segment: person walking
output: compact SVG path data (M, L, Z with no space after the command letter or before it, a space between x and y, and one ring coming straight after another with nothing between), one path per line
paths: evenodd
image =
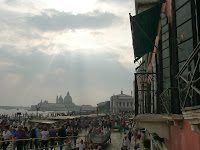
M40 137L39 124L36 124L35 128L36 136L37 140L36 138L34 144L35 142L35 148L38 149L39 143L38 137L39 138Z
M132 129L129 129L128 136L128 138L131 144L131 139L133 134L131 130Z
M67 146L65 150L72 150L71 142L69 142L68 141Z
M54 128L54 126L51 126L51 129L49 130L50 142L51 150L53 150L55 143L55 139L57 132Z
M78 137L76 136L78 136L78 132L76 128L74 128L73 132L73 136L75 137L73 137L74 141L74 145L76 148L76 141Z
M16 139L15 135L12 135L12 150L15 150L16 146L17 148L16 143Z
M125 150L129 150L130 148L130 142L128 138L126 137L128 136L125 136L122 142L122 148L120 149Z
M83 144L83 140L81 140L81 143L80 141L78 148L79 146L79 150L85 150L86 147L84 143Z
M26 134L24 130L21 129L23 128L22 125L18 125L18 129L15 133L16 140L20 140L16 142L17 148L17 150L23 150L24 141L20 139L25 139L26 138Z
M58 136L61 138L59 140L60 150L62 150L64 142L64 138L66 137L66 131L64 127L64 124L58 131Z
M24 142L24 150L27 150L28 148L29 142L30 141L26 140ZM29 132L27 127L24 127L24 130L26 134L26 139L30 138L29 137Z
M3 138L2 136L4 143L3 141L3 145L2 143L3 150L6 150L8 146L10 143L10 142L6 140L10 140L12 135L11 136L11 132L9 130L9 126L5 126L5 130L3 132Z
M41 134L42 134L41 143L42 141L42 148L44 149L45 147L45 150L48 150L47 146L48 147L49 133L49 131L47 131L47 127L45 125L44 129Z
M37 128L30 126L29 129L29 137L33 139L30 141L30 149L33 149L33 145L35 142L35 138L37 138L35 129Z

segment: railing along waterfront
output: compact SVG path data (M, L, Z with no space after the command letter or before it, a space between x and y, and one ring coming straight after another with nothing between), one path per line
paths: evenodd
M74 144L74 138L76 138L77 140L76 144L78 145L79 144L81 139L78 139L79 138L84 138L85 143L87 143L89 138L89 133L88 135L80 136L72 136L58 137L60 136L54 137L49 137L47 141L49 141L48 143L48 147L42 147L41 142L42 142L42 138L29 138L23 139L9 140L5 140L1 141L0 139L0 148L3 144L4 143L9 142L13 143L11 142L23 142L27 141L30 142L25 144L27 144L26 147L27 149L25 150L31 150L38 149L36 150L42 149L46 149L51 148L55 150L57 148L55 147L60 147L59 141L64 141L62 145L64 147L65 145L66 147L68 143L70 143ZM35 148L35 142L37 142L38 148ZM54 140L52 147L50 144L51 144L51 140ZM32 144L32 149L30 148L30 144ZM72 148L76 148L78 147L74 147ZM64 144L65 143L67 144Z
M198 44L193 52L187 60L181 69L178 73L176 77L178 81L179 96L180 104L181 109L184 109L186 107L190 107L200 105L200 100L199 102L200 96L200 43L198 43Z

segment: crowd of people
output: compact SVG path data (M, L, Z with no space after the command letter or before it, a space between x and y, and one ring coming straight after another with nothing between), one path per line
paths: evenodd
M4 125L6 126L0 126L1 130L1 140L0 138L1 144L0 142L2 150L6 150L9 145L12 144L12 150L15 150L17 147L17 150L37 149L44 149L46 150L50 148L52 150L55 146L59 145L60 146L60 150L64 149L63 148L64 143L67 143L67 150L69 150L69 148L72 144L73 141L73 146L76 146L77 143L76 143L78 136L79 133L77 127L72 127L64 125L57 129L53 126L52 125L49 129L45 126L41 128L37 123L35 126L31 126L27 127L26 126L18 125L17 130L14 126L10 126Z
M85 150L86 148L90 150L99 150L103 148L93 143L92 144L92 140L85 142L79 136L79 140L77 143L78 136L82 129L86 129L88 135L89 134L94 132L100 134L104 134L105 130L108 131L114 126L119 126L120 132L125 134L122 144L121 149L124 150L129 150L130 146L132 140L137 141L135 140L143 137L143 133L139 130L137 128L132 122L126 123L123 117L119 116L103 116L105 117L90 118L80 119L66 120L63 125L59 126L51 126L49 129L45 126L40 126L37 124L33 126L31 125L28 126L22 122L18 122L14 121L11 124L8 119L4 119L1 124L0 129L0 145L1 149L6 150L9 145L12 145L12 150L17 150L40 149L44 149L46 150L51 149L51 150L57 146L62 150L64 145L66 150L71 150L75 147L79 147L79 150ZM135 142L135 150L139 150L139 144Z

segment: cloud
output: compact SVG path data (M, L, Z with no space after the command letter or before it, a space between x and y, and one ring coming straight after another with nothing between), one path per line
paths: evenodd
M118 54L108 53L94 53L89 56L83 52L82 53L78 50L75 52L68 52L52 56L36 51L30 55L27 55L23 53L18 53L15 51L10 49L10 47L4 47L0 49L0 59L2 61L2 65L9 66L9 74L3 70L0 70L0 82L6 85L0 88L0 94L4 100L5 98L4 104L10 102L14 99L19 99L18 103L23 105L27 97L26 105L36 104L41 99L46 99L50 101L50 102L54 102L56 95L59 93L65 94L67 90L71 91L75 104L89 104L96 105L96 98L104 100L102 96L103 94L108 100L114 91L117 93L122 87L127 91L132 88L132 73L117 61L109 61L113 58L120 57ZM6 63L3 63L4 59ZM8 93L13 93L9 95Z
M95 12L84 14L73 14L70 12L61 12L53 9L49 9L44 11L39 15L35 15L29 16L25 19L27 19L27 23L43 31L56 31L68 29L95 29L104 28L110 26L110 25L120 19L112 13L95 11Z
M2 99L2 105L12 104L10 105L30 105L38 103L42 99L46 99L50 102L54 102L57 94L65 95L68 90L69 90L76 104L89 104L96 105L96 102L108 100L113 93L119 93L122 87L127 95L132 89L132 82L134 66L132 60L132 54L130 27L128 16L129 8L133 6L122 1L106 0L102 0L101 4L96 0L95 7L92 8L90 13L82 14L82 11L76 11L70 12L71 10L65 8L61 9L54 7L44 6L41 0L31 0L26 2L23 0L7 0L3 0L4 4L0 6L0 24L1 28L0 35L0 82L2 85L0 88L0 94ZM55 2L62 5L61 1ZM13 99L17 102L14 104Z

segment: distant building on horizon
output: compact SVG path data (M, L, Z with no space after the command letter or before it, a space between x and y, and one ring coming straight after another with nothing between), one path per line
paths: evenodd
M110 101L110 111L115 114L123 113L128 112L133 112L134 106L134 100L132 96L133 95L129 95L123 94L123 91L121 91L121 94L111 96Z
M101 102L97 104L98 106L98 112L101 113L110 113L110 101L104 101L106 102Z
M79 106L74 104L72 100L72 97L70 95L69 91L68 91L66 97L65 95L64 99L63 99L62 95L56 97L56 102L54 103L49 103L46 99L43 103L42 101L36 105L32 105L31 108L31 110L36 110L37 108L38 107L40 111L80 111L80 107L83 110L92 110L96 109L90 105L83 105Z

